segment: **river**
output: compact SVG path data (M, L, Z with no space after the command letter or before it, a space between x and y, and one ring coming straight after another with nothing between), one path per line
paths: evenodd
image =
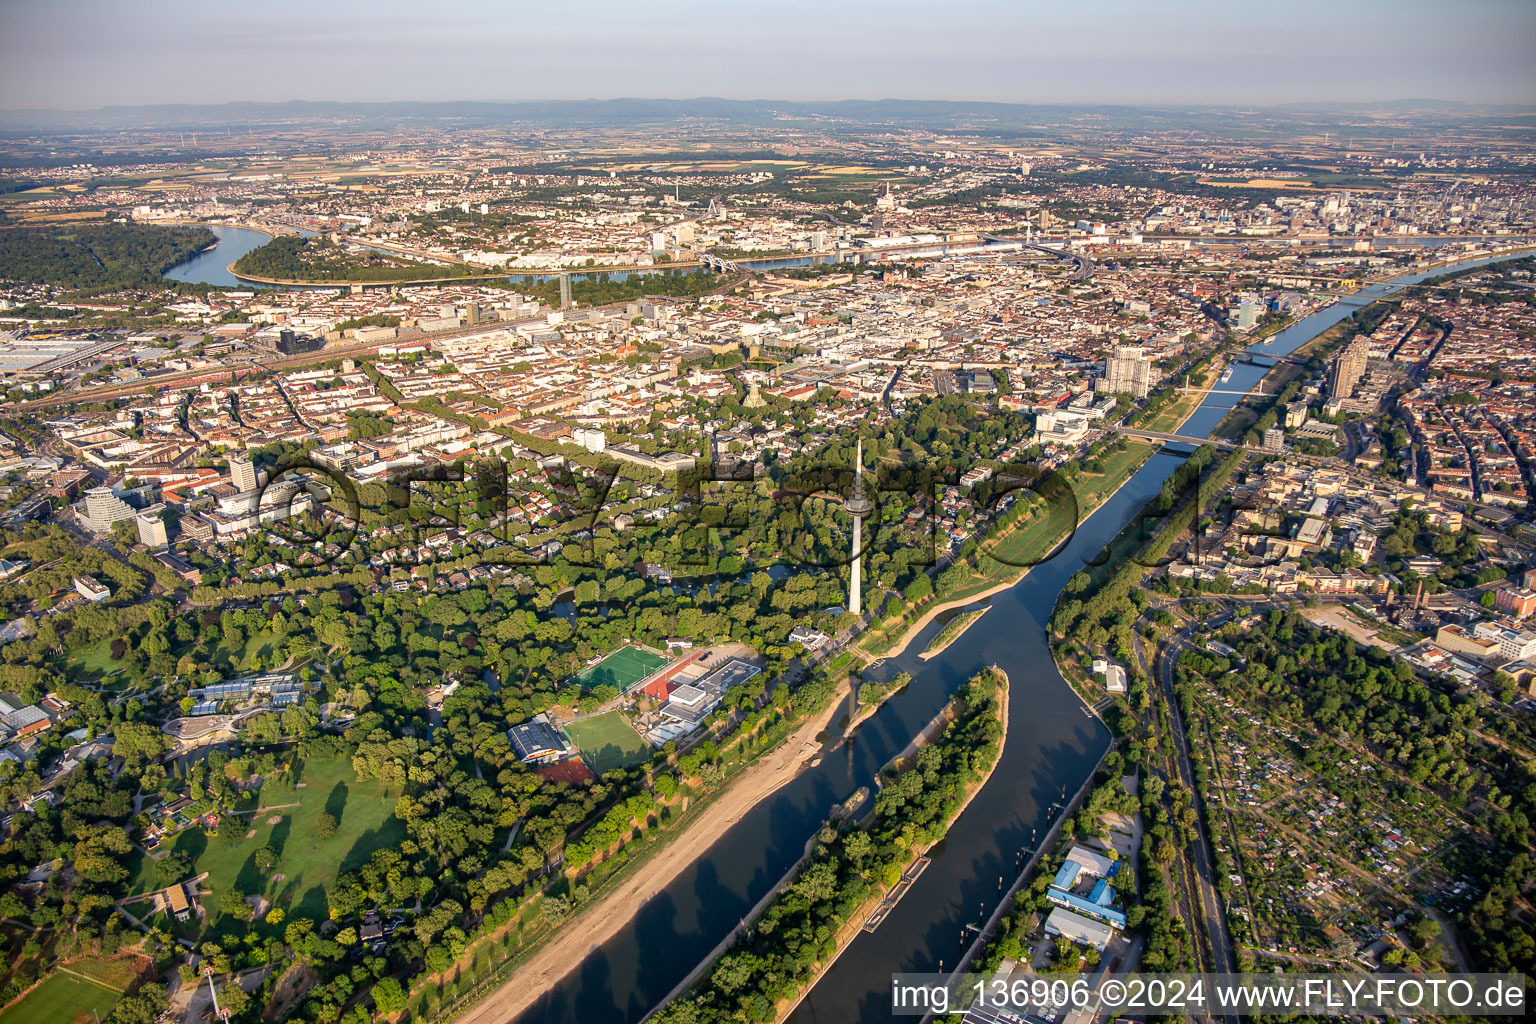
M217 245L180 264L165 273L165 277L176 281L234 287L254 287L247 282L242 281L229 272L228 266L248 252L270 241L269 234L247 228L209 225L210 229L219 240Z
M968 939L962 931L996 904L999 876L1012 876L1017 854L1051 823L1051 805L1078 789L1109 743L1108 731L1085 708L1054 667L1044 628L1065 580L1101 549L1160 487L1182 458L1159 452L1086 521L1054 559L1034 569L1015 587L985 600L992 608L932 662L917 658L948 617L930 623L900 657L883 661L865 677L885 680L905 670L913 682L861 726L852 741L754 808L709 853L692 864L661 894L646 904L620 933L592 953L521 1021L560 1024L632 1024L646 1015L721 940L799 857L807 838L836 804L864 785L938 712L959 684L987 664L998 664L1010 674L1010 730L1002 757L990 780L931 854L933 863L875 932L860 934L794 1013L795 1024L844 1024L891 1019L887 1000L891 973L954 967ZM1439 268L1366 289L1299 321L1251 351L1271 355L1286 355L1374 299L1449 269ZM1180 431L1202 437L1214 429L1238 396L1211 394ZM1251 390L1267 369L1238 363L1227 390Z

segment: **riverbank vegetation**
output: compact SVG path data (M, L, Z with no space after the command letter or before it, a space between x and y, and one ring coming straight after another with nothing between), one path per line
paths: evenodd
M887 682L865 681L860 683L856 691L859 709L857 714L847 727L847 731L851 731L854 725L875 712L883 702L906 687L911 681L910 673L900 672Z
M1006 588L1025 574L1029 567L1047 561L1085 519L1122 486L1156 450L1153 445L1121 439L1095 441L1083 458L1033 482L1032 488L997 493L996 506L1002 508L982 536L963 545L955 562L935 575L915 578L901 593L903 600L888 605L886 621L872 623L860 647L874 656L887 656L929 616L949 607L955 607Z
M1051 626L1053 637L1086 647L1110 649L1123 663L1131 661L1131 630L1136 618L1149 602L1146 594L1137 586L1150 568L1160 564L1175 541L1191 526L1211 495L1215 495L1246 455L1240 448L1213 465L1218 449L1209 445L1200 448L1165 480L1159 492L1086 569L1070 578L1053 611ZM1150 537L1149 524L1157 524Z
M163 273L217 242L215 234L203 227L171 227L115 223L111 224L60 224L41 226L0 226L0 279L79 289L161 286Z
M483 269L457 265L438 265L361 249L351 249L322 237L283 235L244 254L232 265L235 275L263 280L333 283L375 283L459 277L483 276Z
M644 273L634 272L618 278L594 269L585 277L571 281L571 301L586 305L603 305L651 296L685 298L705 295L715 291L727 289L734 279L702 270L687 272L680 270ZM558 279L548 279L530 287L520 283L518 287L527 289L529 294L547 306L559 308L560 288Z
M836 680L846 674L849 659L845 656L818 671L791 693L781 689L764 710L742 717L736 729L712 728L709 739L676 761L675 774L660 766L652 769L654 806L639 818L627 817L627 803L610 813L618 826L612 848L601 849L585 869L563 872L544 889L494 905L460 949L458 960L436 965L415 979L407 993L413 1019L445 1022L498 989L550 941L560 941L562 929L581 924L573 920L583 908L601 914L601 900L661 858L678 856L677 844L690 842L693 828L707 826L703 819L727 806L723 816L728 822L747 805L735 805L732 785L766 759L798 754L799 744L789 751L784 746L805 723L816 724L843 691ZM700 847L685 853L689 859L704 852Z
M953 642L987 610L985 608L963 612L951 619L931 641L922 654L926 657L931 657L941 652Z
M990 772L1001 750L1003 679L996 671L986 669L957 690L953 718L932 741L919 748L908 767L883 772L874 810L862 823L840 829L830 823L818 834L810 859L801 872L753 922L746 938L719 958L705 982L668 1005L655 1017L659 1024L711 1024L715 1022L772 1021L779 1018L781 1005L796 996L822 965L838 953L837 931L858 920L859 911L873 898L895 886L917 853L942 838L970 789Z

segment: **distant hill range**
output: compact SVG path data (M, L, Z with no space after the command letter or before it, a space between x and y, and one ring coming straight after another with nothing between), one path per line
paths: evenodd
M917 128L968 128L1023 132L1055 126L1085 126L1084 121L1117 128L1217 127L1262 123L1270 127L1304 126L1351 115L1396 116L1415 121L1475 122L1494 116L1530 125L1536 117L1536 109L1519 105L1480 105L1424 99L1350 103L1300 104L1277 107L1089 105L1078 106L956 101L886 100L801 101L705 99L626 99L511 102L236 102L214 105L181 104L107 107L94 110L0 110L0 132L48 133L151 128L187 130L307 124L328 124L370 129L404 123L479 126L522 124L533 126L614 126L676 123L679 119L714 120L743 125L801 119ZM1358 124L1362 136L1379 126Z

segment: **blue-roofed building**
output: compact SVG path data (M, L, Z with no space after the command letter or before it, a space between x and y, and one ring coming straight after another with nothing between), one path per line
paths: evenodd
M246 680L229 680L210 685L201 689L201 694L204 699L211 700L246 699L250 694L250 683Z
M193 704L191 711L191 716L203 716L217 713L219 704L218 700L204 700Z
M1115 902L1116 892L1107 879L1101 878L1095 884L1089 896L1090 901L1100 906L1110 906Z
M1121 911L1105 906L1101 906L1089 899L1053 886L1047 889L1047 898L1051 903L1082 915L1102 921L1119 930L1124 930L1126 923L1126 915Z
M1081 865L1069 860L1063 864L1056 874L1053 883L1056 887L1066 890L1071 890L1081 869Z

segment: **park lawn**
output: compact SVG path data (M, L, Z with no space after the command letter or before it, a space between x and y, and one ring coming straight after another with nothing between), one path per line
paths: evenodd
M276 636L261 634L248 638L239 649L231 649L222 638L213 655L213 661L229 672L247 673L257 671L254 667L259 657L262 670L273 668L275 654L279 663L285 658L283 643Z
M1076 504L1065 500L1053 501L1046 507L1044 515L1038 515L1021 524L1017 523L1005 534L994 541L984 542L980 545L981 575L995 581L1007 578L1034 564L1039 564L1085 518L1081 497ZM959 592L951 598L961 597Z
M321 761L296 762L294 785L276 778L265 783L258 800L241 809L267 808L262 812L221 820L220 835L209 836L196 827L179 834L171 851L185 851L193 858L193 873L209 872L202 885L207 894L202 901L211 930L219 926L219 898L232 887L248 895L263 894L290 919L300 916L322 921L327 912L323 887L332 884L340 873L357 868L377 849L398 845L406 836L403 822L392 815L400 788L387 788L375 780L358 780L347 758L331 758ZM279 854L276 866L265 877L256 869L254 855L263 846L270 846ZM314 819L323 811L337 818L337 832L323 840L314 835ZM146 859L140 870L140 882L135 891L147 891L153 862ZM233 829L238 839L232 843L225 829Z
M619 712L609 712L573 722L566 727L566 732L582 751L589 764L598 775L620 768L624 768L641 763L649 758L651 751L649 746Z
M1085 474L1074 483L1083 519L1105 501L1110 494L1121 486L1156 450L1157 446L1144 442L1127 441L1126 450L1111 453L1100 459L1101 468L1098 475Z
M98 678L121 666L111 659L111 639L104 639L98 643L68 652L65 661L66 675L75 676Z
M0 1024L90 1024L106 1018L120 997L119 993L96 983L56 969L48 977L21 1000L0 1013Z

